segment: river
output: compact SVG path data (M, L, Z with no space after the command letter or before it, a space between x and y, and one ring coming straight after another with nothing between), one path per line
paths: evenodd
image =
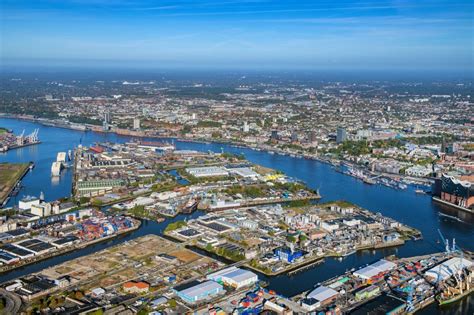
M347 200L369 210L381 213L420 230L423 234L423 240L407 242L404 246L384 250L359 252L342 260L328 259L323 264L292 276L282 275L268 279L271 288L285 296L290 296L309 289L318 283L352 268L361 266L390 254L405 257L443 251L443 245L438 243L439 238L438 229L449 239L455 238L458 245L462 248L474 251L474 216L461 213L454 213L433 203L429 195L421 195L414 192L415 187L410 187L406 190L398 190L378 185L368 185L356 179L337 172L329 165L317 161L266 153L245 148L238 148L230 145L213 143L209 144L175 141L177 148L204 151L243 153L249 161L268 167L280 170L291 176L303 180L310 188L319 189L324 201L337 200ZM65 170L57 180L51 177L51 163L55 161L57 152L71 150L79 144L88 145L98 142L108 141L115 142L127 142L130 137L99 133L78 131L46 126L36 123L14 119L0 118L0 126L11 129L17 134L25 130L26 135L38 127L41 144L13 150L6 153L0 153L0 162L25 162L34 161L36 166L23 180L23 187L17 198L12 198L6 206L13 206L22 196L29 195L39 196L42 190L46 200L53 200L70 195L72 178L71 170ZM151 233L160 234L169 221L161 223L146 221L138 230L110 241L93 245L93 246L34 264L0 276L1 282L57 264L67 260L89 254L118 243ZM469 314L474 313L474 298L471 296L447 310L439 310L435 305L428 308L422 313ZM196 212L192 216L200 215Z

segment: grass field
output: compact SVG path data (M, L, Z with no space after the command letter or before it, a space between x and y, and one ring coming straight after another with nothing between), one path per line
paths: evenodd
M0 163L0 204L7 198L10 191L20 178L21 176L30 165L27 163Z
M0 127L0 134L3 134L8 132L8 129L4 128L5 127Z

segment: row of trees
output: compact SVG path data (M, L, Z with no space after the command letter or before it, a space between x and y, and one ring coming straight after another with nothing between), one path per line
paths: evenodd
M175 230L188 225L187 224L185 221L177 221L172 223L171 223L165 228L165 232L167 232Z

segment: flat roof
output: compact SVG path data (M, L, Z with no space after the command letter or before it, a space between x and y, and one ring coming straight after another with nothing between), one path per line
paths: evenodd
M49 244L38 239L30 239L14 244L16 245L34 252L41 252L41 251L50 249L54 247L53 245Z
M68 243L71 242L78 240L79 239L75 236L73 235L69 235L67 236L66 236L57 240L53 241L52 244L59 245L63 245Z
M23 257L28 256L34 254L33 252L19 247L12 244L5 244L4 246L0 248L2 250L9 253L19 257Z
M208 294L210 292L216 290L221 290L224 288L220 284L214 281L209 280L198 284L198 285L193 286L181 291L179 291L180 294L185 295L189 297L197 297Z
M460 257L454 257L432 268L425 272L425 276L431 277L435 279L446 280L462 268L467 268L472 266L474 264L470 260L463 258L462 261Z
M339 294L338 292L330 288L324 286L320 286L309 293L306 297L310 299L313 298L319 301L324 301L333 297Z
M18 236L28 233L28 230L27 230L23 228L19 228L19 229L8 231L4 233L14 236Z
M257 276L256 274L248 270L238 268L234 266L216 272L208 275L207 278L209 279L216 280L216 279L225 277L226 278L232 279L233 281L240 282L253 278Z
M353 273L354 275L364 279L369 279L373 277L382 272L385 272L392 269L396 267L396 264L392 262L382 259L368 266L358 270Z
M254 273L250 271L243 269L238 269L221 276L234 280L236 282L241 282L258 276Z
M251 169L252 168L246 167L242 167L238 168L232 168L228 170L239 175L243 177L254 177L260 175Z

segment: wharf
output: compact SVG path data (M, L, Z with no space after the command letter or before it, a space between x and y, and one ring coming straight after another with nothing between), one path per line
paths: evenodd
M30 170L29 168L30 164L26 163L24 163L20 166L22 167L20 174L18 174L14 180L10 183L11 187L8 187L6 192L0 191L0 208L1 208L6 205L12 193L17 186Z
M474 210L460 206L454 204L443 200L433 195L432 200L436 202L447 206L454 209L459 210L472 214L474 214Z
M8 150L18 149L21 148L30 146L34 145L41 144L41 141L37 141L35 142L27 143L20 145L14 145L8 148Z

